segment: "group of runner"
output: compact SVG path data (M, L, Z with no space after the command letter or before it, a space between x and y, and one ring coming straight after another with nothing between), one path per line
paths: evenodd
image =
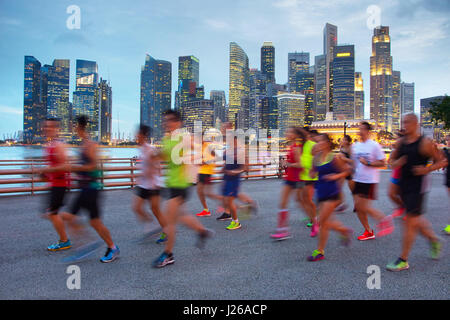
M323 260L330 229L338 232L344 245L348 246L353 238L353 230L345 226L335 218L334 214L346 210L343 188L346 180L354 198L354 209L365 231L356 239L363 241L390 234L394 229L392 218L406 213L403 237L403 249L399 258L387 266L388 270L397 271L409 268L408 255L415 237L419 232L430 240L432 259L438 259L441 248L441 243L422 214L427 182L426 176L429 172L448 166L449 150L442 154L430 140L419 135L417 118L414 114L404 115L402 136L398 140L389 160L393 170L392 185L389 194L397 206L392 215L385 215L373 207L371 202L376 199L376 191L379 180L379 169L386 166L385 155L379 144L370 139L371 124L361 122L359 129L360 140L352 145L350 136L344 137L340 152L334 153L335 145L328 135L304 128L290 128L286 131L287 153L281 164L285 171L276 231L270 237L275 240L290 239L288 203L293 193L299 206L306 213L312 237L318 236L318 246L307 259L313 261ZM211 210L207 204L206 197L217 202L217 220L231 222L225 229L234 230L241 228L236 200L243 202L246 209L256 211L256 202L239 190L241 175L247 171L247 159L240 161L237 138L227 139L222 151L224 163L222 171L223 177L220 194L214 193L211 185L218 156L209 142L201 142L200 154L188 150L196 150L193 141L184 137L182 130L183 124L179 113L169 109L163 116L163 122L166 133L160 149L148 143L152 129L141 124L135 137L139 147L138 167L140 172L132 206L137 218L142 222L145 238L158 234L156 242L165 244L164 252L153 262L153 267L160 268L174 263L173 249L175 244L177 223L181 222L196 232L198 236L197 247L202 248L207 240L213 235L213 231L205 228L198 218L211 216ZM101 174L98 164L97 145L90 138L87 130L88 118L80 115L77 119L76 131L81 140L79 160L77 164L68 161L66 147L58 137L59 121L48 118L44 130L49 141L46 150L48 166L36 172L44 175L51 186L49 204L44 216L50 219L59 237L59 241L49 246L48 251L57 251L71 248L72 244L67 235L64 223L81 244L85 229L77 215L82 207L90 213L90 224L107 245L106 253L99 261L106 263L115 260L121 252L113 241L109 231L102 222L99 203L102 186L100 182ZM71 173L76 173L80 191L67 212L59 212L64 204L64 197L70 185ZM184 207L189 195L190 187L197 183L197 193L203 210L195 215L188 214ZM89 254L102 243L97 242L83 247L74 255L74 259L79 259ZM193 179L188 163L200 158L197 178ZM160 206L162 189L168 194L163 211ZM154 228L153 219L146 209L147 202L160 227ZM377 220L376 232L369 226L368 215ZM222 134L232 127L230 123L222 125ZM446 184L450 194L449 169ZM166 170L163 176L162 162L166 162Z

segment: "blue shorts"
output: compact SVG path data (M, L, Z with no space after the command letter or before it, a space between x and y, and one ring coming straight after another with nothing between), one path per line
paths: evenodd
M240 183L240 179L233 179L229 180L224 180L223 186L222 195L226 197L237 197Z
M396 178L391 177L391 183L397 185L399 185L399 180L400 179Z

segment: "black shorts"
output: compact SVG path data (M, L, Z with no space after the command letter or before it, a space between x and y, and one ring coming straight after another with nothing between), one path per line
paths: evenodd
M72 206L69 211L71 214L76 215L82 208L87 210L89 212L89 216L91 220L93 219L100 218L100 210L99 206L100 190L92 188L82 188L80 192L77 196L72 204Z
M198 182L202 183L203 184L211 184L211 175L209 174L198 174Z
M61 207L64 206L64 200L67 189L66 187L51 187L49 195L49 205L47 209L47 213L51 214L56 215Z
M364 198L371 200L376 200L376 188L377 184L375 183L367 183L355 182L355 184L352 192L354 196L355 195L358 195Z
M183 201L186 201L188 198L188 192L189 188L168 188L169 198L170 199L176 198L177 197L181 197Z
M294 189L300 188L301 186L301 182L299 181L293 181L285 180L284 183L285 185L289 186Z
M149 199L154 196L159 196L160 194L160 189L146 189L142 187L138 186L135 187L135 195L143 199Z
M411 193L401 193L401 198L405 208L406 212L407 215L418 216L424 213L423 211L423 207L424 201L425 198L423 193L409 192Z
M335 201L340 200L340 194L336 194L334 195L329 196L319 199L318 198L318 203L328 201Z
M316 181L314 180L300 180L298 184L298 188L302 188L306 186L314 186Z

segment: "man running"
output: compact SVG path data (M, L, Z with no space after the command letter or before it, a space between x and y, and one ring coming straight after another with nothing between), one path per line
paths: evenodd
M444 183L447 188L449 196L449 201L450 199L450 134L446 136L447 147L443 149L445 157L447 161L446 172L445 178L445 182ZM450 224L448 224L444 229L444 233L447 233L445 234L450 235Z
M184 144L183 134L177 131L182 128L182 123L180 114L176 111L169 109L164 114L164 125L167 132L162 142L163 146L162 150L163 158L167 163L166 186L169 193L169 199L166 203L166 211L165 216L167 220L167 224L164 230L168 239L166 243L164 252L153 262L153 267L157 268L161 268L174 263L173 248L175 243L176 227L178 220L197 232L198 236L198 246L203 247L205 240L211 236L212 232L208 230L200 223L196 217L186 214L183 210L183 204L187 201L189 188L191 184L185 163L191 161L191 154L183 154L183 148L179 148ZM189 140L188 150L191 150L191 138Z
M100 192L102 185L98 180L101 176L101 172L98 168L98 155L97 144L90 139L87 127L89 121L87 116L82 115L77 118L76 133L82 140L80 148L80 164L71 166L71 171L77 173L78 177L79 186L81 190L72 204L71 208L65 218L73 230L79 229L76 222L76 216L82 208L86 209L89 213L91 226L103 240L107 246L107 251L100 261L104 263L108 263L113 261L119 257L120 249L114 244L109 231L102 221L99 203Z
M140 125L136 136L136 140L140 148L139 167L141 173L138 178L137 185L135 189L136 194L133 201L133 209L137 215L137 216L144 224L144 233L148 234L152 233L151 226L152 219L149 214L145 211L144 206L145 202L148 201L154 215L163 229L166 224L165 219L160 210L160 191L163 186L163 180L161 174L161 159L159 151L148 143L148 140L151 132L151 128L145 125ZM163 231L156 243L166 242L166 236Z
M355 165L355 170L353 178L355 183L353 191L355 198L355 207L359 219L365 230L363 234L357 238L361 241L375 239L375 232L370 228L368 220L368 214L379 222L377 236L383 236L393 232L394 228L391 217L387 217L382 213L371 206L371 201L376 199L376 189L379 182L379 168L385 167L385 155L380 145L376 142L370 139L371 125L367 122L362 122L359 127L360 142L353 144L352 150L352 154Z
M408 257L417 233L420 233L429 240L431 249L431 259L438 259L441 251L441 243L432 229L430 223L423 217L425 193L428 191L428 184L426 176L433 171L441 168L445 166L446 162L442 155L435 146L432 141L424 137L419 134L419 124L417 116L411 113L404 116L403 120L404 136L399 145L392 154L394 160L393 164L393 168L401 167L400 187L402 200L406 209L406 218L404 227L403 238L402 252L399 258L394 262L387 265L387 269L391 271L398 271L409 269ZM428 165L429 159L433 159L433 164Z
M67 162L67 156L66 147L64 143L58 139L59 135L59 129L60 121L54 118L50 118L46 120L44 130L48 143L45 148L46 158L48 165L46 168L35 170L40 174L45 176L49 183L50 189L48 207L44 216L51 221L59 237L59 242L51 245L47 248L50 251L57 251L69 249L72 245L67 235L62 218L57 213L64 204L65 195L70 184Z
M394 218L401 217L405 213L405 209L403 203L401 199L399 183L400 183L401 171L401 167L396 167L398 168L392 169L391 179L388 193L389 197L396 206L397 208L393 211L392 216ZM403 136L403 131L398 132L398 137L395 144L394 149L396 149L401 140ZM392 165L393 158L391 156L388 162Z

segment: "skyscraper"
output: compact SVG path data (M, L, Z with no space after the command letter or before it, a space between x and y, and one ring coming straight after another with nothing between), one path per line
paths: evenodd
M163 136L162 122L162 113L171 108L171 104L172 66L170 62L162 60L157 60L147 54L145 64L141 70L141 88L140 111L140 123L150 126L153 130L152 137L159 139Z
M305 99L304 106L305 110L304 115L305 113L304 125L311 125L315 118L314 103L314 73L297 72L296 79L295 92L305 95Z
M354 119L355 114L355 64L354 45L336 45L333 50L332 72L333 76L333 85L332 89L333 103L333 116L335 120L347 120Z
M437 103L441 103L445 96L436 96L434 97L425 98L420 100L420 113L421 133L426 136L433 139L440 140L443 138L443 125L435 124L429 112L432 106L431 105L432 102Z
M276 83L275 82L275 48L272 43L273 42L264 42L262 47L261 48L261 71L266 77L268 82Z
M393 71L392 74L392 132L396 132L400 129L401 125L401 109L400 104L401 106L400 97L401 75L400 71Z
M371 119L374 119L379 127L385 130L393 132L393 125L392 82L392 65L391 46L389 32L389 27L385 26L381 26L374 29L374 33L372 39L372 54L370 58L370 107Z
M210 96L209 100L213 101L214 113L214 125L216 125L216 120L220 120L222 123L226 121L226 99L225 92L221 90L211 90L210 92Z
M400 95L401 115L403 115L409 113L414 113L414 83L408 83L402 82L400 88Z
M363 80L361 72L355 72L355 89L354 87L355 95L355 106L354 119L361 120L365 118L364 115L364 107L365 103L364 99L364 95Z
M43 122L46 116L46 105L42 102L41 95L41 64L37 59L32 56L25 56L24 61L24 99L23 122L23 141L28 144L40 142L43 142L42 127L43 129Z
M249 81L250 85L249 104L249 116L250 118L249 123L249 127L255 129L262 129L262 99L267 95L266 90L267 80L266 76L260 70L256 69L250 69L250 76Z
M229 97L228 120L235 126L236 114L242 109L241 104L241 98L249 95L250 88L249 87L249 62L248 57L242 48L234 42L230 42L230 54L229 77Z
M111 143L112 121L112 89L110 85L107 81L101 78L98 87L98 92L99 100L98 98L100 115L99 120L99 124L100 142L107 144Z
M195 100L190 100L185 102L181 105L181 109L182 119L185 127L188 131L193 132L194 128L195 121L201 121L203 130L215 127L214 126L214 101L206 99L197 99Z
M96 62L84 60L76 60L76 90L73 94L73 113L75 117L79 115L86 115L89 119L88 130L94 140L99 141L99 120L98 97L98 67Z
M185 102L190 100L193 98L195 99L197 95L197 87L199 87L199 59L192 55L188 56L180 56L178 63L178 90L176 94L177 96L175 107L177 109Z
M278 112L279 124L279 136L284 138L285 131L290 127L300 127L304 126L305 114L304 105L305 99L304 95L299 94L287 93L284 93L277 95Z
M332 64L334 56L334 49L337 44L337 34L338 36L337 26L327 23L324 28L323 33L323 53L326 57L326 98L327 112L333 112L333 83Z
M326 63L326 55L320 55L315 57L315 62L314 85L314 105L315 121L324 121L326 117L327 109L327 80L326 76L327 72Z
M288 76L289 92L294 92L296 88L295 84L296 80L296 76L298 72L303 73L308 73L310 64L310 56L309 52L295 52L293 53L288 53Z

